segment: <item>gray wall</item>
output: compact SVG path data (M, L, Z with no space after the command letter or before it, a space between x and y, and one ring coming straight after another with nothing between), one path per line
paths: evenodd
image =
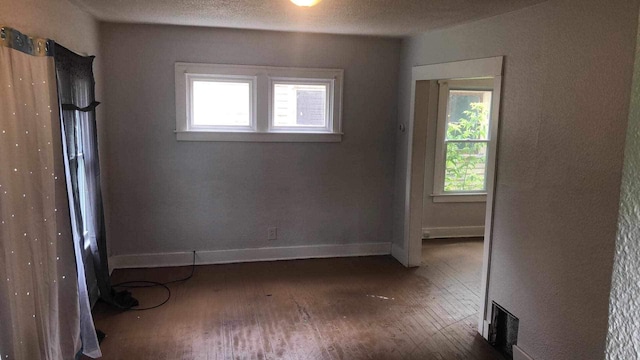
M438 94L437 81L420 81L421 85L416 87L416 96L415 117L426 118L427 122L426 133L427 133L425 151L426 155L425 160L424 191L422 221L422 231L429 231L436 236L443 231L451 233L452 229L470 227L483 227L485 223L485 216L486 202L455 203L451 202L434 202L431 194L433 193L437 134ZM430 95L431 101L427 100Z
M607 360L640 359L640 179L640 34L636 46L636 56L627 136L622 184L618 234L610 303L610 316L607 349Z
M201 250L236 249L277 246L389 242L392 236L392 207L394 177L396 104L400 41L393 39L168 26L109 24L101 24L101 38L105 68L106 88L104 101L107 109L109 153L109 193L112 214L109 234L112 255ZM178 61L281 66L342 68L345 72L343 115L344 140L340 143L259 143L177 142L174 134L175 116L174 63ZM266 241L269 226L278 226L278 241Z
M574 359L603 359L605 348L609 292L611 283L623 154L631 81L638 8L636 0L553 0L530 8L480 21L413 37L403 42L399 98L399 121L408 122L411 66L504 55L505 63L495 206L495 218L489 296L520 318L519 345L537 360ZM402 246L402 210L406 169L407 133L398 133L394 237L396 244Z

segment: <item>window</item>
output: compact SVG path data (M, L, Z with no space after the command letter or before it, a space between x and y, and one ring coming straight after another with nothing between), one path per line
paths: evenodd
M209 79L195 76L188 76L192 101L191 105L190 128L194 129L228 131L253 130L255 122L253 115L254 111L251 100L253 95L253 79L233 79L213 78Z
M178 140L195 141L333 142L341 141L341 103L343 71L335 69L319 69L177 63L175 67L176 77L176 131Z
M438 132L437 136L434 187L434 201L484 201L486 196L487 175L490 162L489 155L493 144L491 136L491 116L493 97L493 79L472 79L439 81Z
M271 128L276 131L292 131L331 132L330 126L328 94L331 86L331 82L316 82L300 80L279 80L275 79L272 87L273 95L273 112Z
M89 193L87 180L88 174L88 169L92 164L85 156L84 152L85 142L84 136L86 135L82 125L83 121L85 121L85 117L83 113L75 112L75 118L71 125L74 126L73 135L77 141L73 144L69 144L69 157L70 171L76 171L72 176L76 181L80 216L82 220L80 224L80 234L83 240L83 246L85 250L89 249L91 244L89 234L91 224L90 214Z

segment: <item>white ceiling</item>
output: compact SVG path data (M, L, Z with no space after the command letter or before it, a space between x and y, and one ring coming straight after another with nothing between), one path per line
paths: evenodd
M147 23L237 28L288 31L389 36L404 36L453 25L512 11L545 1L546 0L324 0L313 8L303 8L295 6L288 0L71 0L101 20L115 22Z

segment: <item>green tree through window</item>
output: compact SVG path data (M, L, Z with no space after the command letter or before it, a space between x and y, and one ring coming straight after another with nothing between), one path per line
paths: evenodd
M489 126L489 110L485 103L479 102L469 102L470 96L457 96L450 94L450 112L457 113L461 116L456 120L449 119L447 123L446 136L446 155L444 188L445 192L474 191L486 191L487 138ZM456 111L456 108L464 111ZM472 97L478 99L477 95Z

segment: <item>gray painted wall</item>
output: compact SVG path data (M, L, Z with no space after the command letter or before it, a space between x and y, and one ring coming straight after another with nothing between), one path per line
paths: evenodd
M608 305L614 253L624 143L627 119L638 11L638 2L634 0L553 0L530 8L480 21L413 37L403 42L399 96L399 121L406 123L409 112L411 66L501 55L505 56L500 143L498 161L494 232L489 297L520 318L519 346L537 360L574 359L602 359L605 351ZM398 133L394 237L396 244L402 246L403 203L406 168L407 133Z
M486 202L456 203L434 202L432 196L434 179L437 133L438 95L437 81L426 81L416 88L416 97L415 116L427 119L425 156L425 175L422 222L423 232L434 228L447 231L446 228L480 227L485 225L485 218ZM431 101L427 100L430 95Z
M396 108L400 41L396 39L167 26L108 24L100 25L106 83L104 102L107 109L109 153L109 193L112 217L109 235L112 255L304 245L390 242L392 235L392 206L394 179ZM340 68L345 70L343 117L344 140L340 143L258 143L177 142L174 134L175 122L174 62L190 62ZM267 227L278 226L278 241L267 241Z
M609 329L607 347L607 360L640 359L640 179L640 34L639 34L636 47L636 55L625 154L622 184L618 231L610 304L610 310Z

